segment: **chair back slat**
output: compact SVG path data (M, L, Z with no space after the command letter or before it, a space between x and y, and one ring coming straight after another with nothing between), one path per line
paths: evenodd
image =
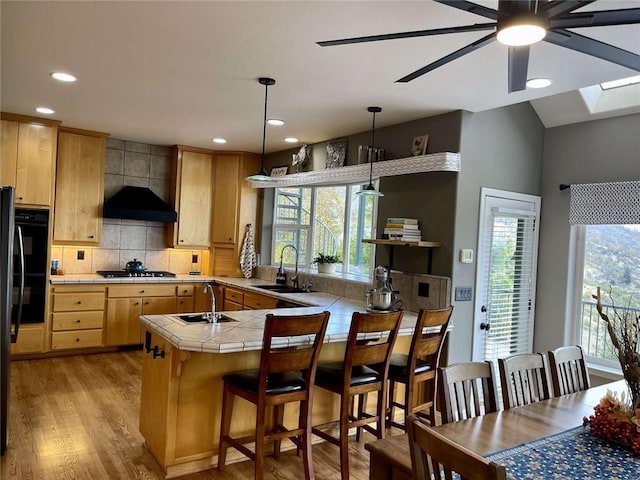
M519 354L503 359L499 359L499 365L504 407L506 409L529 404L551 398L546 358L543 354L535 353L533 354Z
M292 371L303 371L307 381L314 378L321 346L323 342L330 314L326 311L316 314L291 316L267 314L265 324L260 364L260 381L259 387L266 390L267 378L270 374ZM290 346L292 337L300 341L300 345ZM284 338L288 339L285 345L279 346Z
M367 365L378 370L386 379L391 353L396 340L403 312L400 311L382 314L353 312L349 335L345 352L345 386L350 382L351 372L351 366ZM362 338L365 333L367 338Z
M506 480L506 472L505 467L489 461L482 457L470 451L441 435L435 430L421 422L411 414L408 418L408 429L413 478L415 480L423 480L431 478L440 479L452 479L455 471L462 479L475 480Z
M409 371L414 371L418 360L420 360L431 365L435 372L438 365L440 354L445 340L453 309L453 306L442 309L432 309L434 310L421 309L419 313L408 356L409 358ZM433 330L434 327L439 327L439 331L427 333L425 329Z
M571 346L561 347L553 351L548 351L551 377L555 396L565 395L588 389L590 386L590 381L583 352L581 346Z
M439 398L442 416L442 423L447 423L458 421L496 411L498 410L497 393L494 376L494 369L491 362L470 362L455 364L438 369L440 379L439 386Z

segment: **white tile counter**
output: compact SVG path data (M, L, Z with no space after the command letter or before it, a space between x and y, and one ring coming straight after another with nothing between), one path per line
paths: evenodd
M213 281L215 277L203 275L190 275L186 274L173 277L132 277L106 278L96 274L70 274L66 275L50 275L50 283L54 285L67 284L80 284L95 283L99 284L144 283L195 283Z
M248 279L221 277L214 277L214 282L256 291L261 294L309 305L308 307L264 310L248 310L223 312L224 316L235 321L215 324L197 323L187 323L177 318L177 315L161 315L141 316L140 320L147 329L160 335L180 350L197 352L224 353L260 350L262 345L265 317L268 312L278 315L294 315L316 313L327 310L331 313L324 343L343 342L347 340L353 311L367 312L364 302L319 292L288 294L278 294L254 287L271 283L260 279ZM415 324L417 313L405 311L399 335L412 335ZM299 339L286 339L286 345L292 345L305 342Z

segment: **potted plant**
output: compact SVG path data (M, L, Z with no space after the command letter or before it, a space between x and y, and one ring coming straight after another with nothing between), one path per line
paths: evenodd
M336 264L342 263L338 255L332 255L320 253L313 259L312 263L317 265L319 273L334 273L336 268Z

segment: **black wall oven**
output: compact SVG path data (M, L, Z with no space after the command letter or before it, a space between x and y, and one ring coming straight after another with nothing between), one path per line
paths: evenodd
M22 323L45 323L46 282L48 267L47 259L48 255L47 243L48 233L49 211L21 208L15 208L15 225L21 227L23 235L25 264L25 278L22 315ZM14 296L18 295L17 288L14 287ZM19 284L14 278L14 286Z

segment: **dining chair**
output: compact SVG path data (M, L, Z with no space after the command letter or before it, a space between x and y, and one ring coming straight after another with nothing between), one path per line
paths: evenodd
M572 393L590 388L590 381L583 353L582 347L578 345L561 347L548 352L551 377L555 396L559 396Z
M440 434L433 428L423 423L415 415L410 415L407 419L408 432L412 467L412 476L414 480L423 480L433 478L438 480L442 478L451 479L453 473L457 473L462 480L506 480L506 470L504 466L491 462L469 450L459 445Z
M310 480L314 478L311 448L311 423L315 373L330 314L326 311L318 314L288 316L267 314L266 318L259 369L228 374L223 377L224 385L218 460L219 471L224 469L228 445L233 447L255 462L255 480L261 480L264 475L264 462L265 444L273 442L274 457L280 453L280 443L283 438L290 438L302 453L305 479ZM235 395L257 405L255 435L241 438L232 438L230 434L233 406ZM300 402L298 427L289 431L283 424L284 405L291 402ZM273 425L267 431L266 414L268 408L273 408ZM292 339L302 339L307 336L307 342L290 347ZM251 451L244 444L255 441L255 451ZM312 335L313 341L308 343Z
M385 430L386 402L388 389L387 384L389 363L403 313L403 311L387 313L353 313L343 361L319 364L316 373L316 385L340 396L339 420L316 425L311 429L314 434L335 445L339 446L341 475L342 480L348 480L349 474L348 436L350 428L363 428L374 435L379 439L384 438ZM366 394L370 392L377 392L376 414L366 412ZM358 396L357 415L353 411L353 399ZM338 436L331 435L328 431L338 427ZM356 440L360 441L358 433ZM370 425L376 423L375 428Z
M516 407L551 398L547 363L545 355L540 353L518 354L499 360L499 366L503 401L505 409Z
M418 315L408 355L396 353L392 354L389 367L389 425L406 430L406 417L410 414L418 414L429 419L430 425L435 425L436 374L440 356L452 314L453 306L448 308L431 310L421 309ZM396 383L404 383L404 403L400 403L395 397ZM395 421L395 406L404 409L404 420L402 424ZM426 333L424 329L432 329Z
M439 383L438 404L440 408L442 421L443 424L457 421L498 411L498 396L495 381L493 364L489 361L482 362L468 362L455 364L438 369Z

